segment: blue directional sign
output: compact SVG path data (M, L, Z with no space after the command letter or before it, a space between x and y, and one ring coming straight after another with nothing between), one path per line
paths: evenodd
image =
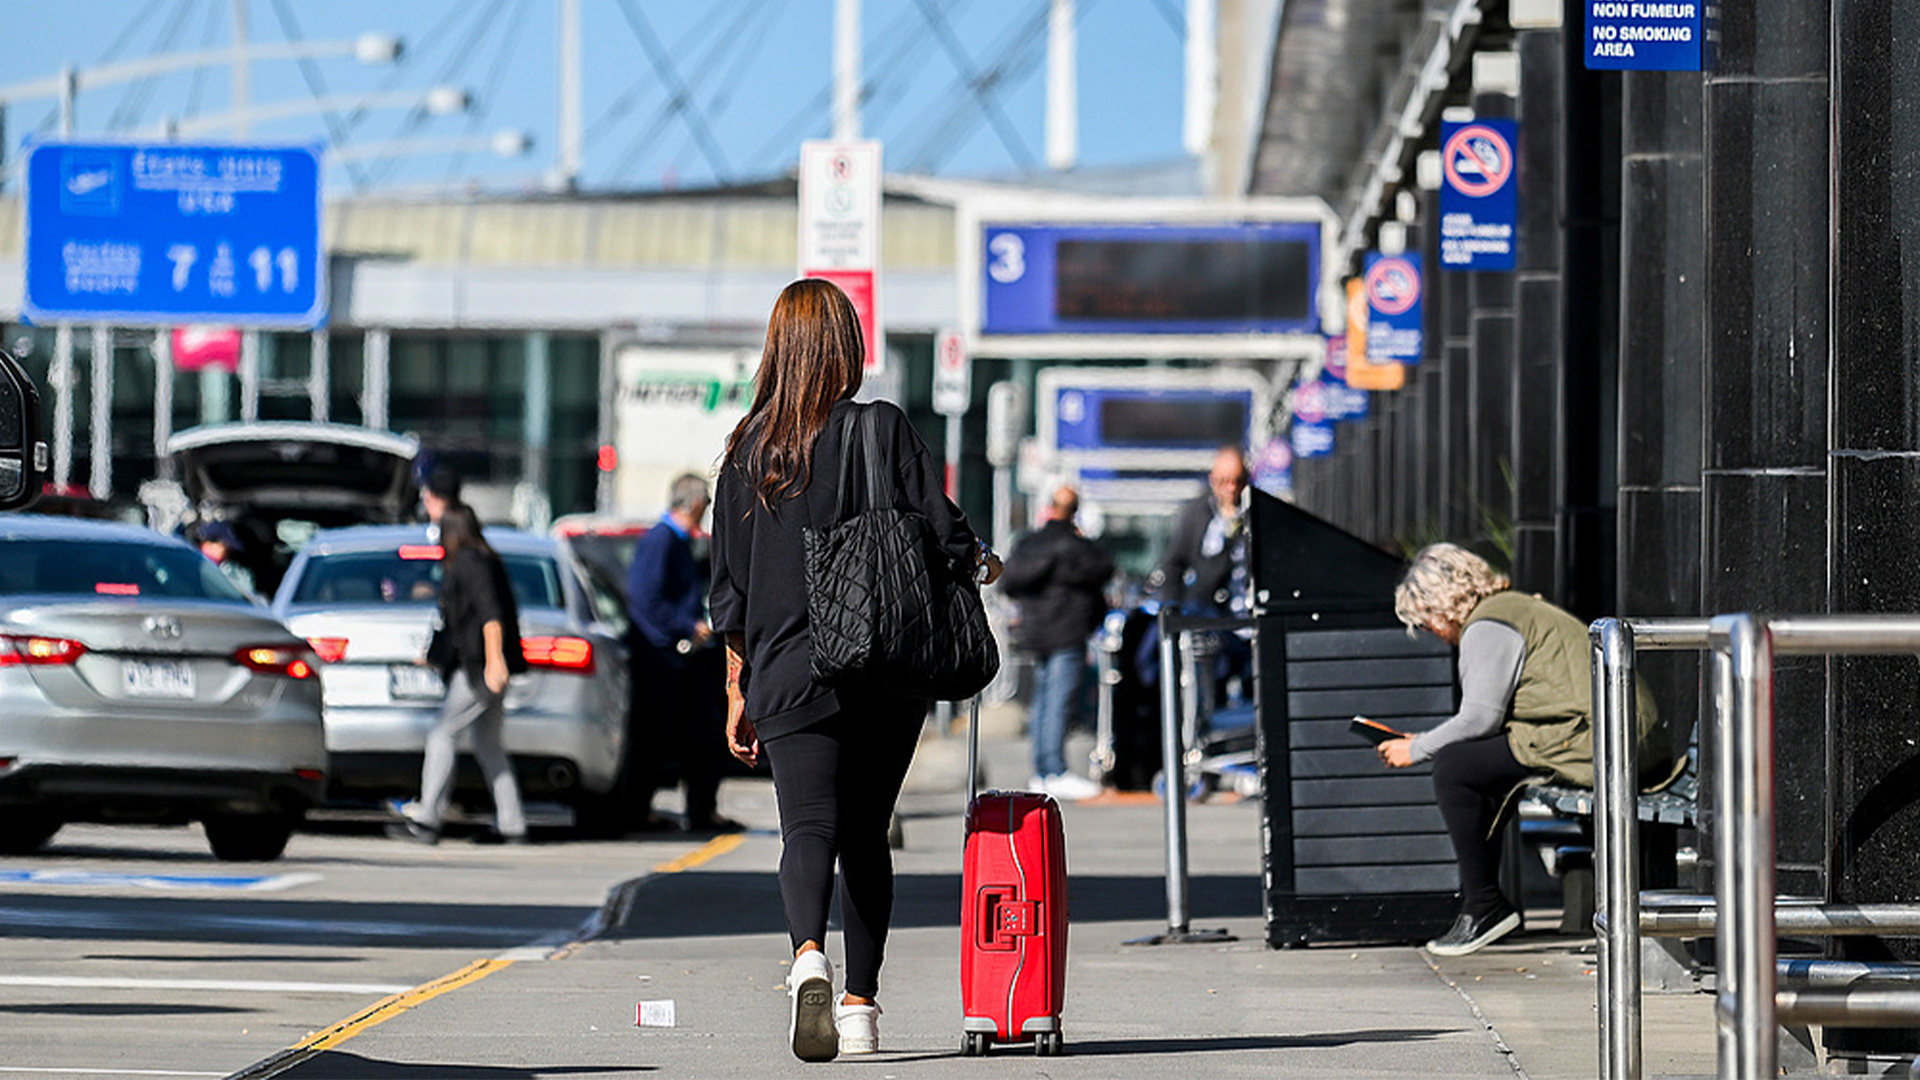
M314 147L111 143L42 143L29 150L26 163L25 314L30 322L78 321L150 326L208 322L255 327L312 328L326 319L326 278L320 231L320 161Z

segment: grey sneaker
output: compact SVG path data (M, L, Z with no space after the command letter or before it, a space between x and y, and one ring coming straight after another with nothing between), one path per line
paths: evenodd
M833 1060L839 1052L840 1042L836 1026L831 965L823 951L811 950L795 957L787 979L791 1002L790 1041L795 1056L803 1061L822 1062Z
M1504 903L1497 908L1477 916L1463 912L1445 935L1426 943L1425 948L1435 956L1452 957L1468 955L1499 939L1516 929L1520 923L1520 913Z

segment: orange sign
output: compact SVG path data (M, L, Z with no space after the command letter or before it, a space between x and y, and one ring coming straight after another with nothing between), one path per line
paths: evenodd
M1397 362L1376 362L1369 359L1366 344L1369 309L1364 282L1358 277L1346 279L1347 307L1347 348L1346 381L1349 388L1367 390L1397 390L1405 383L1405 366Z

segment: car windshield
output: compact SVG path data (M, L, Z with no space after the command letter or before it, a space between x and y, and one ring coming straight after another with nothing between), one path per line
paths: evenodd
M307 561L290 602L305 605L361 604L428 605L437 603L442 575L439 548L423 544L401 546L398 550L347 552L313 555ZM501 558L519 608L559 608L563 606L557 565L550 557L506 553Z
M207 558L188 548L151 544L92 540L18 539L0 542L0 595L51 595L157 597L250 603L246 596Z

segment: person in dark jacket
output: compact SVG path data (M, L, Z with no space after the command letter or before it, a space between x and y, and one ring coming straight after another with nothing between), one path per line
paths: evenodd
M672 481L667 512L636 543L627 580L628 611L632 624L632 716L627 763L633 811L642 824L651 824L652 794L666 781L655 764L664 756L677 758L685 785L686 828L690 831L738 831L738 824L716 815L724 715L718 667L709 662L712 633L707 620L708 569L696 558L693 543L712 501L706 479L690 473Z
M878 984L894 897L889 821L927 714L928 702L854 686L830 687L814 682L810 671L811 635L804 575L804 531L835 522L845 429L851 410L870 408L894 505L923 513L941 547L958 566L980 568L990 582L1000 568L943 491L944 474L898 407L882 401L858 406L852 400L863 380L865 344L858 316L843 291L823 279L806 279L789 284L773 307L750 410L728 440L714 492L711 619L726 642L729 750L750 766L764 753L771 764L783 843L778 875L791 946L789 1040L795 1057L814 1061L877 1050ZM838 867L845 950L845 992L835 1001L832 968L823 949Z
M1195 614L1246 614L1249 597L1246 515L1250 475L1243 450L1231 445L1218 448L1208 476L1208 490L1182 505L1160 565L1149 578L1148 590L1163 602Z
M1035 660L1033 695L1029 726L1034 774L1031 786L1062 800L1080 800L1100 793L1100 785L1068 770L1064 750L1069 714L1079 695L1086 666L1087 640L1105 616L1104 588L1115 568L1111 556L1077 530L1078 493L1064 485L1054 493L1045 524L1014 547L999 583L1005 595L1019 602L1020 618L1016 638Z
M451 800L457 741L462 732L470 731L474 755L482 769L495 806L495 831L485 839L512 844L527 843L527 825L512 761L503 747L504 697L511 674L525 673L516 603L501 560L485 540L476 513L467 505L453 502L444 508L439 522L443 579L439 600L441 619L453 645L445 703L438 721L428 735L423 760L420 798L402 809L403 818L388 831L396 837L429 844L437 843Z

